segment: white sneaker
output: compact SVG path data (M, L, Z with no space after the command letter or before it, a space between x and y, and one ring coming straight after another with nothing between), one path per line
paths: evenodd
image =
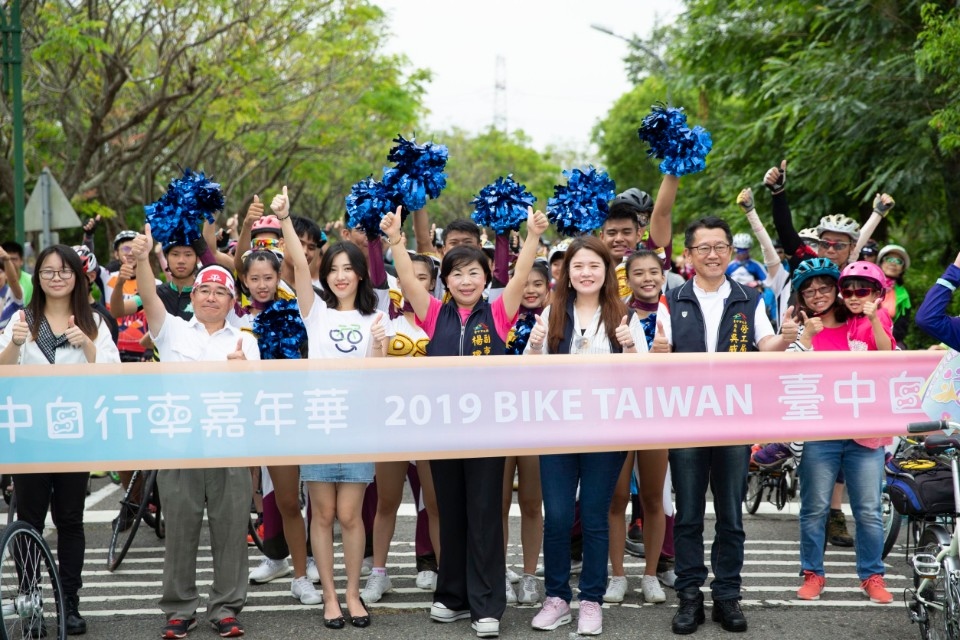
M524 574L521 579L518 596L518 604L531 605L539 603L542 599L539 581L532 575L528 574Z
M603 597L603 601L609 603L623 603L628 586L628 582L626 576L611 576L605 593Z
M499 620L492 618L482 618L471 624L472 628L477 632L477 637L482 638L495 638L499 636Z
M518 601L516 592L515 592L510 580L509 575L505 580L506 604L517 604Z
M251 571L249 575L249 582L252 584L263 584L292 573L292 568L286 559L278 560L273 560L264 556L259 566Z
M672 568L662 572L657 571L657 577L660 582L665 586L669 588L673 588L676 580L676 572Z
M666 597L665 593L661 587L657 577L648 575L643 575L641 583L641 588L643 596L645 602L650 603L662 603L666 601Z
M535 576L540 578L544 577L544 566L542 565L538 565L535 571Z
M435 591L436 587L437 573L431 570L419 571L416 580L416 586L421 589L431 591Z
M291 595L305 605L311 605L320 604L322 601L321 593L315 587L313 583L308 577L295 578L291 583Z
M545 631L553 630L564 624L568 624L572 621L572 617L569 605L564 601L557 597L547 597L540 611L533 619L531 623L532 628Z
M366 576L370 575L372 570L373 564L373 556L368 556L363 559L361 569L361 576Z
M512 568L508 567L506 569L506 576L508 580L509 580L511 584L516 584L520 582L521 576L515 572Z
M312 556L307 558L306 576L315 584L320 582L320 578L318 568L315 561Z
M430 613L431 619L436 622L447 623L469 618L471 614L469 610L453 610L438 602L434 602L431 606Z
M388 574L381 575L371 573L367 579L366 585L360 595L363 600L368 603L374 603L380 601L383 595L392 589L391 581Z
M582 560L571 560L571 575L579 575L582 570L582 564L583 564Z

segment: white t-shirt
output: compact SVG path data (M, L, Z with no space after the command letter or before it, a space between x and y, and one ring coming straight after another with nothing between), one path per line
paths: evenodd
M97 336L94 342L96 350L96 363L120 363L119 353L116 346L113 342L110 330L99 313L93 312L97 328ZM32 335L28 335L27 340L21 348L20 364L50 364L39 347L34 341ZM72 364L88 362L83 349L68 345L55 349L55 364ZM9 327L0 334L0 351L6 348L12 340L12 331Z
M384 317L381 321L385 328L387 336L394 336L395 330L386 313L380 311L364 316L358 310L344 311L330 309L319 295L314 294L314 302L308 316L302 317L308 334L308 358L368 357L371 351L370 328L380 314Z
M429 338L424 330L415 324L411 324L403 314L391 321L394 333L388 347L388 356L395 357L419 357L426 356L426 349L429 342Z
M574 313L574 324L569 354L586 354L595 355L612 353L611 345L605 328L600 319L600 311L599 306L587 327L581 327L578 314ZM634 344L638 353L647 353L648 349L645 335L638 316L632 313L629 326ZM542 320L548 324L552 306L547 306L541 314ZM543 353L549 353L548 341L544 340ZM528 340L524 354L533 353Z
M257 341L253 336L226 322L223 328L210 335L205 326L194 317L187 321L168 313L158 334L151 331L161 362L212 361L225 361L228 355L236 350L238 339L242 340L242 350L248 360L261 360Z
M0 287L0 331L10 322L12 317L18 314L19 310L24 309L24 302L22 298L19 299L15 297L9 284Z
M719 289L714 292L707 292L698 287L695 278L690 281L703 315L705 328L707 352L715 352L717 345L717 336L724 309L725 303L731 292L731 286L729 280L725 280ZM766 310L765 303L760 298L755 312L754 325L754 346L758 345L762 339L775 334ZM666 337L673 346L671 320L668 307L661 301L657 314L657 322L662 325Z

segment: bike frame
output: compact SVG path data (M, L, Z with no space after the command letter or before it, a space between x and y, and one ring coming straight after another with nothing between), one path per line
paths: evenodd
M947 585L960 581L960 538L956 526L950 536L950 544L946 547L941 549L936 556L936 562L946 570L945 560L952 557L958 561L953 563L954 568L950 569L944 579ZM958 463L959 451L951 449L948 453L950 457L955 505L955 512L960 514L960 463ZM945 608L943 604L927 600L923 595L926 590L934 588L936 577L923 577L916 590L915 599L925 606L941 611ZM956 425L950 422L950 427L955 430Z

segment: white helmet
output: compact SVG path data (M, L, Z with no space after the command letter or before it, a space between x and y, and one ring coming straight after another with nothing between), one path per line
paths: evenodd
M751 236L745 233L739 233L734 235L733 234L732 242L733 248L737 250L745 249L748 250L752 248L753 242Z
M818 228L806 228L799 231L798 234L802 240L807 241L818 241L819 239Z
M857 242L859 238L860 226L854 219L842 214L833 214L822 217L816 231L819 237L825 232L834 232L844 234L850 237L852 242Z

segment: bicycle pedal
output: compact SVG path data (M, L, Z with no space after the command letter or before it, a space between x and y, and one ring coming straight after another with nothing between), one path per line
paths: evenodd
M940 564L935 556L931 554L915 554L911 560L915 573L918 577L925 578L936 578L940 572Z

